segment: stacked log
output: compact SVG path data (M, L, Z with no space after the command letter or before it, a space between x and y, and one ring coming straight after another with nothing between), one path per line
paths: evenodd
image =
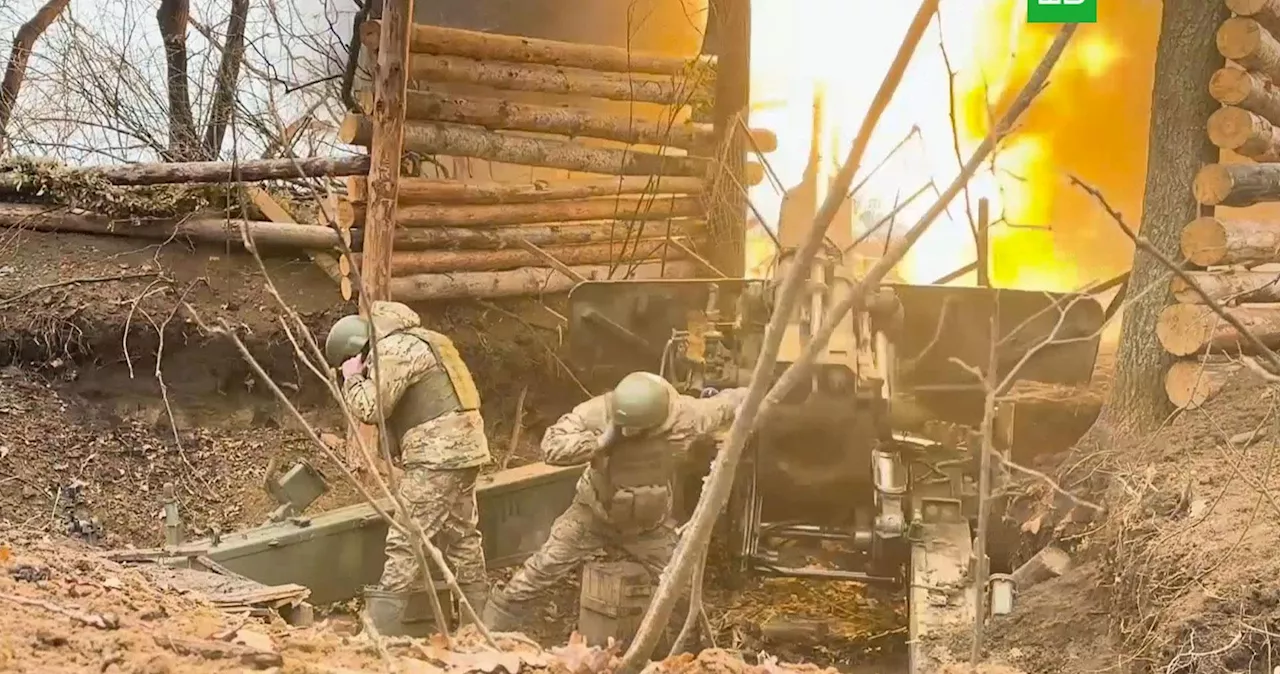
M718 148L724 132L685 113L712 109L717 65L714 58L686 59L613 47L571 43L415 24L411 30L403 150L419 157L480 160L538 171L559 170L567 179L480 183L447 174L437 178L402 171L398 189L392 262L392 294L412 300L564 291L573 280L625 276L629 271L650 276L708 275L708 205L717 202ZM366 177L351 177L345 195L332 204L331 223L347 240L358 240L365 224L369 188ZM353 112L344 119L339 136L347 144L368 148L373 144L374 126L370 115ZM376 53L381 38L379 21L366 21L359 32L364 49ZM776 150L777 138L767 131L742 130L761 153ZM737 190L763 181L763 166L751 162ZM357 85L356 99L365 111L373 110L372 94ZM356 252L341 259L343 269L359 268L360 256ZM611 112L619 102L642 105L643 111Z
M1162 311L1156 332L1163 349L1177 358L1164 379L1168 399L1179 409L1199 408L1248 371L1239 358L1253 347L1239 332L1213 310L1219 308L1238 321L1269 348L1280 348L1280 272L1258 269L1280 261L1280 223L1262 215L1229 215L1215 207L1245 208L1261 204L1280 203L1280 86L1280 39L1280 3L1275 0L1223 0L1234 15L1221 25L1216 36L1217 49L1229 62L1209 79L1209 93L1223 106L1207 119L1207 135L1216 146L1240 156L1240 161L1216 163L1203 167L1193 183L1194 198L1214 215L1202 215L1184 226L1179 245L1189 270L1173 276L1170 287L1173 303Z

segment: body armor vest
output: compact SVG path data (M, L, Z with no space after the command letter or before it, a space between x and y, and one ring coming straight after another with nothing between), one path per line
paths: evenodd
M408 388L388 419L388 425L397 440L410 430L450 412L477 410L481 406L478 391L469 371L451 340L444 335L422 328L412 328L404 333L418 338L427 344L435 358L437 367L432 368L422 379Z
M647 435L633 438L620 437L607 456L596 460L593 466L601 479L597 483L596 495L605 517L618 528L646 531L663 524L669 516L672 500L672 480L675 468L675 460L668 440L660 435Z

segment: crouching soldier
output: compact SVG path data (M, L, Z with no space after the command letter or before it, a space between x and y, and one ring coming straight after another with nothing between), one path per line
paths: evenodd
M334 325L325 343L326 356L334 365L341 364L343 394L354 415L364 423L377 424L381 402L394 453L404 471L399 486L399 497L409 511L397 513L398 520L419 525L424 535L435 542L455 574L464 596L479 614L488 596L487 574L478 522L475 488L480 467L490 462L476 385L449 337L422 327L418 314L402 303L380 301L373 303L368 321L359 316L345 316ZM379 586L365 590L366 612L379 633L390 636L424 636L433 629L427 620L403 620L406 605L428 606L424 579L407 536L391 527L386 538L386 561ZM369 357L370 323L376 335L376 358Z
M731 422L747 391L735 388L704 399L680 395L661 377L644 371L626 375L613 391L581 403L547 430L541 446L547 464L564 466L590 463L577 485L577 493L570 507L554 522L548 540L489 602L483 621L495 631L515 631L528 615L531 601L560 582L590 556L605 548L619 549L647 568L655 581L673 553L677 538L671 515L675 472L682 457L696 440L711 438L724 424Z

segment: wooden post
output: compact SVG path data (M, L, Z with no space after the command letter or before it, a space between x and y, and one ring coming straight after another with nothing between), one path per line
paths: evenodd
M708 27L707 36L712 36L718 63L713 120L717 141L717 159L721 166L709 195L711 208L709 222L713 248L708 260L717 268L732 277L741 277L745 271L745 243L747 202L745 168L748 147L745 133L750 96L750 56L751 14L749 0L712 0L707 22L717 22L714 28Z
M408 59L413 0L392 0L383 3L380 41L375 76L373 118L373 137L370 149L371 164L368 219L364 235L361 304L365 306L374 301L389 299L392 253L403 142L407 77L406 63Z
M383 5L380 40L374 77L373 134L370 150L371 169L368 184L369 207L364 232L362 261L360 270L362 285L360 295L361 314L367 315L373 301L390 300L391 267L401 164L406 106L407 69L414 0L384 0ZM379 456L377 426L362 426L357 431L374 456Z

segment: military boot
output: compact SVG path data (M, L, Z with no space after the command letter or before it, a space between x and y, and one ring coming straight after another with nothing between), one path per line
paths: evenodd
M364 590L365 614L379 634L390 637L403 636L419 638L429 636L439 631L448 631L448 624L441 629L437 629L430 604L430 596L426 591L396 592L371 587Z
M489 596L489 588L487 582L482 581L474 583L461 584L459 588L463 597L479 617L484 621L484 613ZM470 617L459 602L458 613L458 621L461 626L471 623Z
M500 593L488 599L481 616L483 624L491 631L502 632L518 631L522 625L522 620L503 598Z

